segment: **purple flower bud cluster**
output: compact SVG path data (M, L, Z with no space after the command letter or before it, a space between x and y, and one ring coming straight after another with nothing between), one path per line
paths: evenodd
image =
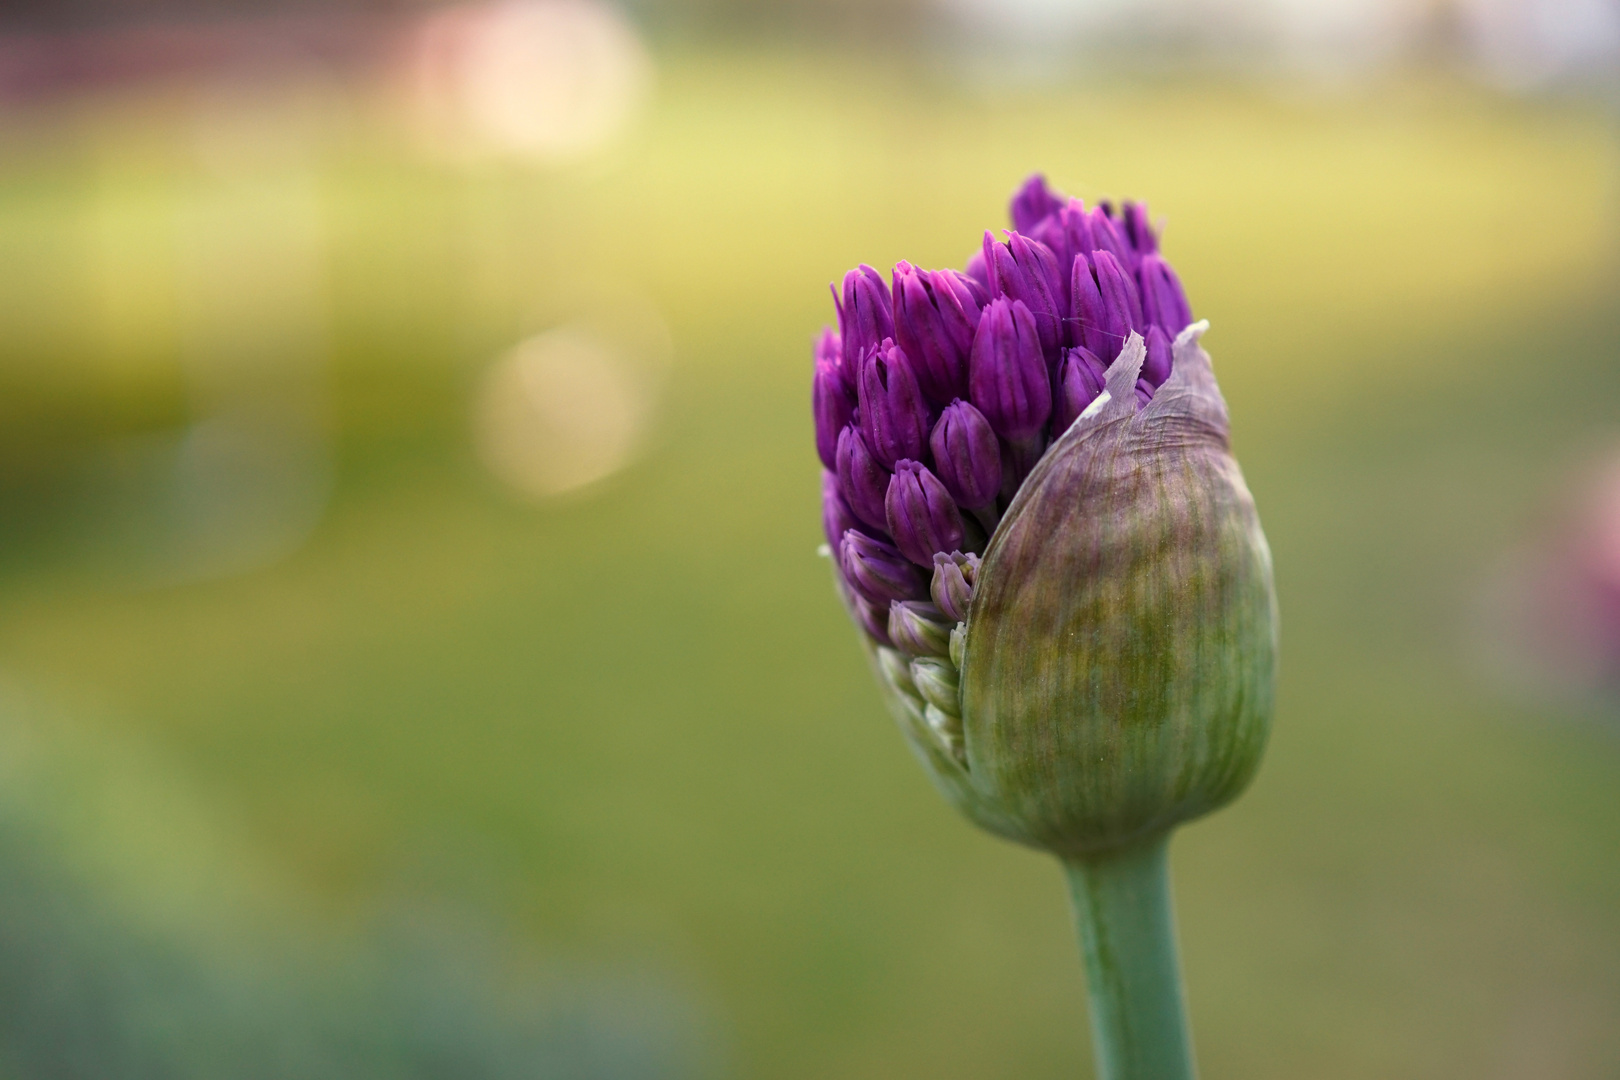
M1041 454L1102 393L1105 373L1132 333L1142 334L1147 351L1135 393L1144 404L1171 374L1173 340L1193 319L1178 277L1161 255L1145 206L1132 202L1091 206L1053 191L1039 174L1028 179L1010 203L1013 228L998 238L988 231L964 271L922 269L902 260L887 280L872 266L856 267L833 290L838 329L825 328L814 347L813 407L817 451L824 467L822 523L857 619L872 639L915 656L942 656L951 624L965 620L979 558L1002 513Z

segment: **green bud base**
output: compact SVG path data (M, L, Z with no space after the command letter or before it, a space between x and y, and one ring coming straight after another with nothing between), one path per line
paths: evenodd
M1075 906L1087 977L1098 1080L1193 1080L1195 1073L1176 943L1170 888L1167 832L1139 844L1099 854L1072 857L1064 862Z

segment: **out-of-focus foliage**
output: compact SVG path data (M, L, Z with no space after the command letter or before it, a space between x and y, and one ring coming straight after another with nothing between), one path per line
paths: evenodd
M1576 105L1509 102L1439 79L1304 97L1206 82L1167 86L1109 79L1010 91L844 54L693 50L662 54L653 106L604 154L569 166L445 159L420 145L400 104L322 81L68 102L14 116L0 170L0 672L78 723L89 748L136 746L229 831L228 848L291 887L247 883L239 929L131 925L118 889L52 866L63 848L7 826L4 905L42 926L0 970L0 991L22 1011L42 984L10 980L37 957L75 957L61 1025L104 1014L160 1040L249 999L293 1021L336 994L382 1062L401 1061L424 1030L504 1047L485 995L520 1002L497 978L394 1003L367 940L402 892L475 911L562 970L670 972L711 1038L716 1074L783 1077L1068 1077L1085 1059L1080 976L1058 874L1045 860L978 835L938 803L889 724L818 559L817 476L807 408L810 335L832 314L824 283L857 261L961 265L964 229L1001 224L1007 192L1036 167L1076 194L1147 198L1201 316L1276 560L1284 642L1275 740L1251 794L1176 841L1178 902L1199 1051L1209 1077L1602 1076L1620 1064L1620 813L1614 731L1551 704L1503 702L1477 673L1464 630L1483 574L1533 519L1547 486L1615 418L1616 148L1609 118ZM516 499L481 463L475 405L493 362L602 307L662 314L675 352L637 452L619 473L553 502ZM261 961L252 926L360 953L360 976ZM119 840L116 856L149 897L171 895L162 830ZM665 1030L641 998L609 992L629 1032ZM229 1053L255 1052L263 1014L251 1009ZM71 813L73 790L39 804ZM140 756L114 751L103 777Z
M403 894L364 934L337 935L252 865L147 754L97 740L34 711L8 687L0 701L0 749L5 761L0 810L0 1068L6 1076L138 1078L512 1078L541 1076L587 1080L643 1080L695 1076L699 1017L665 984L640 972L541 966L526 947L475 912L433 907Z

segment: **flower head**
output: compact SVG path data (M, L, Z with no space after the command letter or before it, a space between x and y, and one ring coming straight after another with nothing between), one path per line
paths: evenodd
M963 273L896 265L892 291L870 266L850 272L838 297L840 335L825 333L817 347L814 387L817 450L824 463L823 518L845 602L864 634L888 700L910 742L949 799L978 823L1007 836L1063 853L1105 850L1169 828L1232 799L1254 773L1270 723L1276 620L1269 555L1249 493L1229 451L1227 414L1181 282L1164 257L1145 205L1085 207L1032 177L1015 196L1004 241L987 234Z

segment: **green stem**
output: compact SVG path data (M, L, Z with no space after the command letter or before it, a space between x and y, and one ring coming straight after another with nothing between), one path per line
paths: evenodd
M1068 859L1065 865L1074 901L1087 975L1098 1080L1193 1080L1195 1073L1175 936L1168 867L1168 832L1128 848Z

